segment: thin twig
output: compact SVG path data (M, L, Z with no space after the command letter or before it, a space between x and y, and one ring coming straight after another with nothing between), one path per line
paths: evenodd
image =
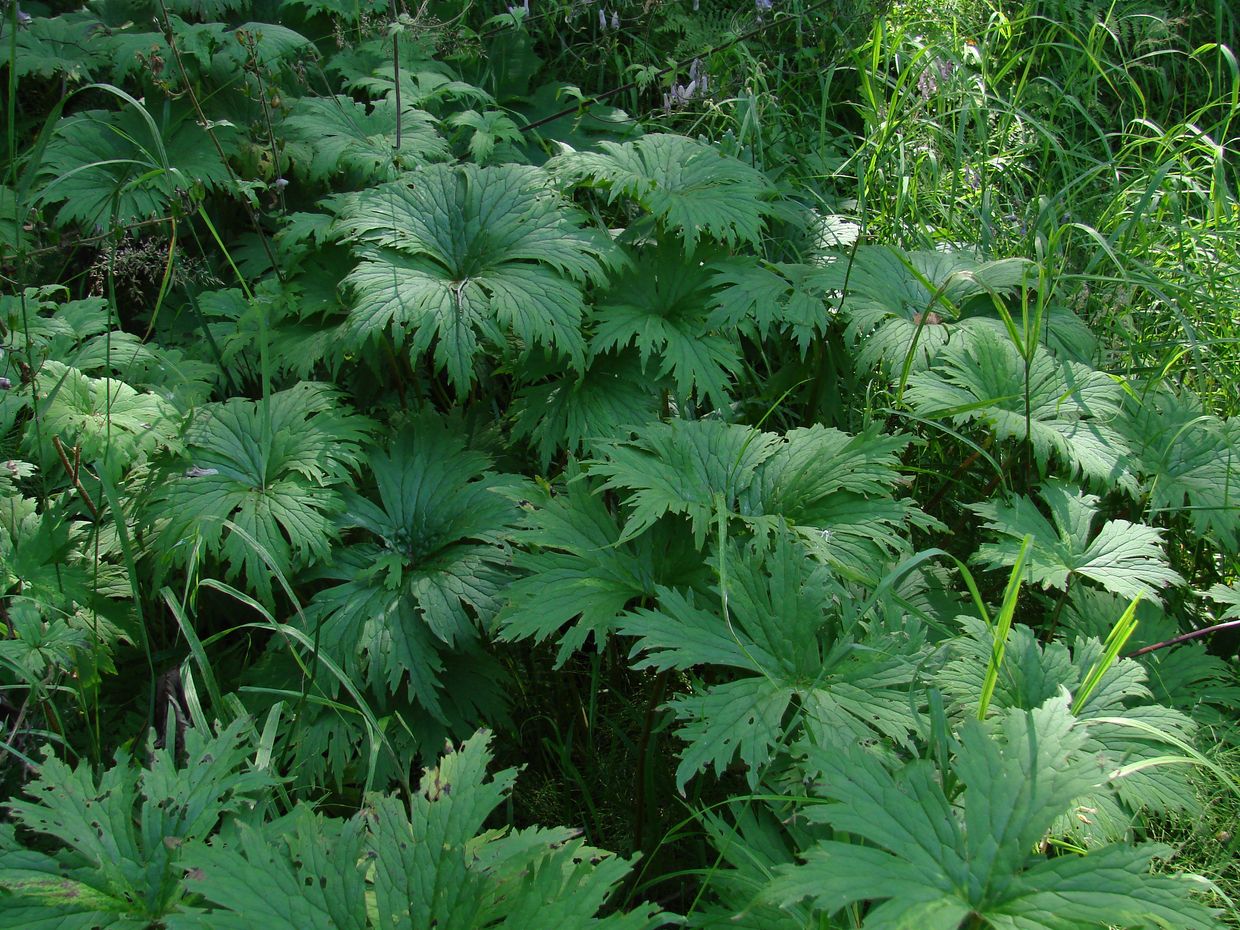
M70 243L64 243L52 246L47 246L21 253L21 256L27 258L60 251L72 247L76 247L109 239L115 235L117 228L109 231L89 236L77 238ZM126 231L169 222L176 220L172 214L127 224L123 227Z
M399 29L399 17L396 0L391 0L392 30L393 77L395 97L395 132L394 149L399 153L402 143L402 107L400 74Z
M74 487L96 521L100 518L98 508L81 482L79 476L79 468L71 464L65 452L59 436L53 436L52 441L64 468ZM81 454L79 450L75 447L75 457Z
M1126 655L1126 658L1132 658L1174 645L1193 640L1226 629L1240 626L1240 619L1235 619L1185 633L1169 639L1143 647Z

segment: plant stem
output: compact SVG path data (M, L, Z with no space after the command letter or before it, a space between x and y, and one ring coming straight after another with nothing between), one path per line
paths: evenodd
M1239 618L1185 633L1157 643L1146 646L1127 654L1125 658L1131 658L1150 653L1163 648L1200 638L1223 630L1240 626L1240 618Z
M667 668L656 675L654 684L648 696L641 733L638 742L634 810L634 850L644 850L645 832L647 765L655 713L663 698L670 672Z

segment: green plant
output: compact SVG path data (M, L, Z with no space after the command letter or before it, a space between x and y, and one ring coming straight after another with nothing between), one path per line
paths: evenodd
M829 914L865 898L884 901L864 918L866 928L907 926L910 921L950 930L963 926L1025 926L1033 928L1083 928L1121 921L1128 926L1218 926L1214 916L1187 896L1184 877L1147 875L1153 858L1170 854L1166 847L1111 845L1086 854L1048 855L1041 843L1046 831L1067 806L1103 776L1084 748L1088 729L1071 716L1062 700L1052 699L1041 707L1007 712L989 731L976 721L965 725L949 768L938 770L929 760L915 761L894 775L877 758L841 748L815 747L808 750L807 767L825 804L806 805L803 815L838 832L867 839L871 847L825 839L806 849L804 864L784 868L766 893L775 900L792 903L808 897Z
M0 913L30 927L685 925L829 930L926 925L952 930L1236 925L1224 840L1207 840L1204 823L1234 795L1238 438L1234 421L1240 179L1231 150L1240 109L1237 18L1222 4L820 0L482 4L220 0L93 0L80 10L6 3L0 15L0 754L10 825L0 829ZM592 846L642 855L638 869Z

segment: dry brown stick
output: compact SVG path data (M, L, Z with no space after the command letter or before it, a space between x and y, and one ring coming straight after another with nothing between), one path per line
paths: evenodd
M97 522L99 518L99 513L98 509L80 480L79 475L79 468L71 464L65 452L59 436L53 436L52 441L65 470L77 492ZM80 456L80 450L75 446L75 457Z
M1127 654L1126 658L1132 658L1167 647L1199 638L1224 629L1240 626L1240 619L1236 619L1191 631L1163 641L1146 646Z

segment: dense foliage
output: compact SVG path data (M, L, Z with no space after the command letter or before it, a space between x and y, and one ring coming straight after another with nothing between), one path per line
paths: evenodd
M8 2L0 29L5 115L0 205L0 760L0 925L33 928L695 927L1052 930L1236 926L1240 605L1240 147L1240 23L1227 3L854 0L527 0L523 3L282 0L89 0L83 5Z

